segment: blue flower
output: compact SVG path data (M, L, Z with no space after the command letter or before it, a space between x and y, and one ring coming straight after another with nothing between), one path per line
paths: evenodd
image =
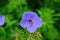
M40 17L34 12L24 12L23 17L22 15L22 20L20 22L21 27L25 28L31 33L35 32L37 28L41 27L42 25L42 21Z
M0 26L4 25L5 20L5 16L4 15L0 15Z

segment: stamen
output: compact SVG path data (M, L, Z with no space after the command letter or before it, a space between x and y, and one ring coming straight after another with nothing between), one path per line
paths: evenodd
M31 18L29 21L30 22L32 22Z
M34 25L33 24L33 22L31 18L29 21L30 26Z

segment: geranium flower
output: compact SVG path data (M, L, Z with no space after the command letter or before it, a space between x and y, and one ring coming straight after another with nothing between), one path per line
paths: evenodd
M5 16L4 15L0 15L0 26L4 25L5 20Z
M37 28L41 27L42 25L42 21L40 17L34 12L24 12L23 17L22 15L22 20L20 22L21 27L25 28L31 33L35 32Z

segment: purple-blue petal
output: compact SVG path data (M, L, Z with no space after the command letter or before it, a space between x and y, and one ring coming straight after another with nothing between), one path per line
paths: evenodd
M35 25L30 26L29 24L27 27L27 30L31 33L35 32L37 28Z
M28 19L36 17L38 15L34 12L24 12L23 17L23 18Z
M0 15L0 26L4 25L5 20L5 16L4 15Z
M26 19L22 19L20 22L21 27L26 28L28 24L28 21Z
M34 19L34 23L38 28L41 27L42 27L42 19L39 17L38 17Z

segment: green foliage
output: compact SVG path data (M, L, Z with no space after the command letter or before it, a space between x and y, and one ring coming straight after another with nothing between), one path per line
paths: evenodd
M5 15L6 19L5 20L5 25L1 26L0 27L0 40L60 40L60 0L35 0L37 1L31 0L5 0L7 1L3 0L4 1L0 0L0 6L1 4L0 9L0 14L1 14ZM37 13L40 17L42 19L43 23L42 27L37 29L37 31L31 34L25 29L23 27L22 29L19 23L22 18L22 16L25 11L33 11L37 12ZM58 20L59 20L59 21L58 22ZM57 22L56 23L56 21L57 21Z
M44 37L46 37L45 39L47 40L48 39L48 40L57 40L58 34L57 30L54 28L54 26L53 26L53 22L55 22L53 21L53 15L52 14L55 12L53 10L50 10L51 9L45 8L41 10L40 11L38 10L38 12L40 14L43 21L43 25L41 29L41 31L43 33ZM52 30L54 30L52 31ZM47 39L46 38L47 38Z

